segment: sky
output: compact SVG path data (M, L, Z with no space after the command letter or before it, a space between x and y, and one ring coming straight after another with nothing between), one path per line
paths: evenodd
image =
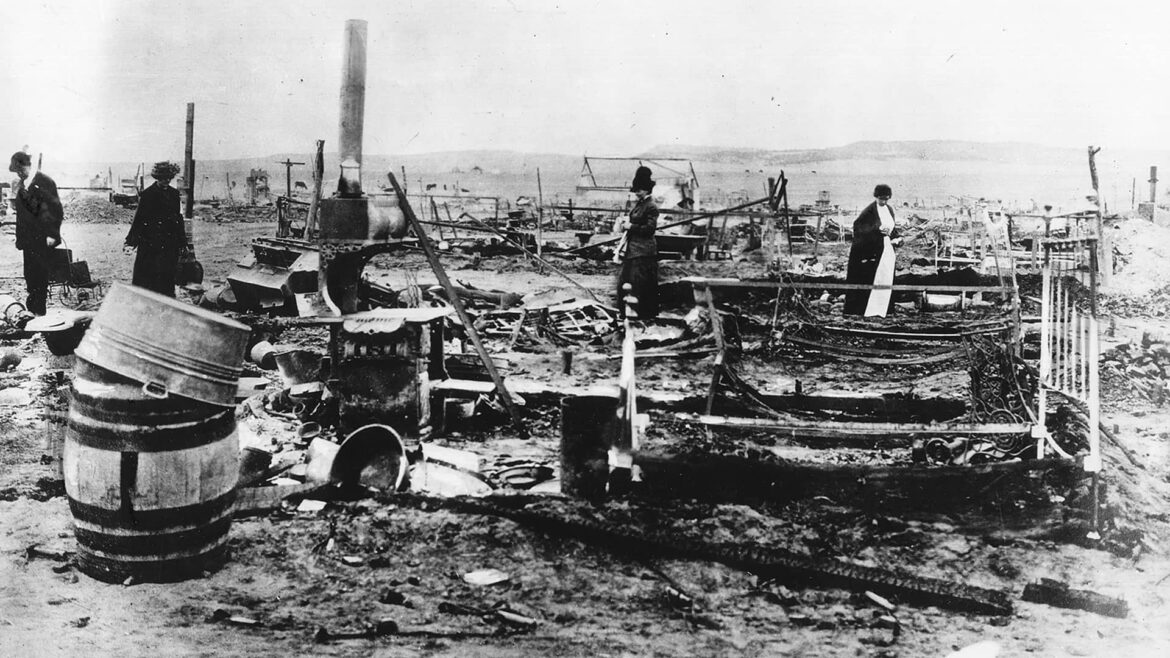
M0 42L0 150L28 149L61 162L142 161L182 158L187 102L195 103L195 158L217 159L311 152L316 139L335 149L345 20L369 21L364 152L390 155L478 149L567 154L628 155L671 144L773 149L819 148L866 140L959 140L1160 150L1170 143L1170 102L1168 71L1170 3L1137 2L804 1L567 1L544 0L259 2L253 1L28 0L5 4Z

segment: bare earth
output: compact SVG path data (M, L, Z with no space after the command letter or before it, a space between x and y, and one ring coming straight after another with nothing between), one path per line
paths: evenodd
M1019 528L968 533L944 515L897 518L824 499L760 509L745 505L680 504L664 511L623 499L591 512L570 501L546 500L543 509L633 519L689 537L824 551L861 564L908 569L919 574L1021 593L1025 584L1046 577L1127 600L1131 612L1125 620L1017 601L1015 614L1005 619L899 604L902 632L893 644L890 630L873 626L875 607L843 589L811 589L764 593L750 574L716 563L638 558L614 546L598 546L550 535L505 519L384 500L335 503L317 515L282 512L236 520L231 530L231 561L217 574L177 584L104 585L48 556L75 550L63 483L41 458L46 453L45 375L55 363L39 338L3 342L25 356L15 372L3 374L1 396L14 389L28 393L33 403L0 397L0 655L13 656L357 656L641 656L645 655L940 656L978 642L993 640L1010 656L1170 656L1170 516L1170 410L1132 396L1106 395L1105 422L1141 464L1134 465L1111 444L1106 444L1106 489L1120 526L1142 533L1135 551L1127 555L1031 536ZM560 427L556 409L525 411L532 438L520 441L507 426L446 436L441 443L479 453L489 465L517 455L556 467ZM561 375L558 352L506 353L514 378L581 385L615 383L617 346L578 351L572 376ZM445 257L452 278L479 287L526 293L552 288L574 295L571 285L512 257L482 260ZM126 225L74 222L65 227L66 240L99 280L128 280L132 259L119 251ZM251 238L274 233L274 223L198 223L194 231L209 282L222 278L248 251ZM696 361L647 360L638 366L643 388L702 394L712 365L710 357ZM381 618L394 618L402 634L315 644L316 629L355 630ZM534 630L519 633L493 618L453 614L451 603L485 609L500 605L539 620ZM673 274L759 275L761 268L751 260L666 266ZM23 299L19 254L7 238L0 245L0 287ZM600 294L609 295L614 272L594 267L573 277ZM462 574L489 567L509 573L506 583L486 587L467 584ZM252 432L289 433L293 426L240 420ZM432 280L424 261L414 255L403 259L422 281ZM680 607L671 587L695 599L693 608Z

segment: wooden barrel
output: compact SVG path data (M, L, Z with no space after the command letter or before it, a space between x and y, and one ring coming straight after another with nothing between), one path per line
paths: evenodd
M63 456L64 478L78 545L78 567L90 576L108 582L122 582L130 577L139 581L165 582L186 579L217 569L224 564L238 476L238 441L233 409L172 395L162 398L146 393L142 384L78 358L75 366Z

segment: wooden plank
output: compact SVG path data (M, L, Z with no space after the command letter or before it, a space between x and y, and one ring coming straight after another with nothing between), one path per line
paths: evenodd
M392 173L388 173L388 178L400 200L399 205L412 225L421 246L429 261L436 276L449 297L448 302L454 307L467 335L494 383L501 402L509 413L515 427L523 436L527 436L527 430L493 361L483 345L465 308L454 289L438 256L427 239L424 231L398 182Z
M1026 434L1030 432L1030 425L1023 423L1004 423L986 424L964 423L910 423L810 421L795 419L777 420L773 419L718 416L706 414L695 417L682 414L676 414L680 419L689 420L710 426L746 428L798 433L806 435L840 436L847 435L871 436L876 435L918 435L941 436L1012 434Z
M894 510L913 509L932 513L958 509L993 510L999 529L1019 510L995 502L1014 500L1013 492L1025 490L1037 493L1046 491L1056 483L1071 489L1083 477L1078 460L1053 459L1009 461L967 466L873 465L783 462L763 462L748 458L712 455L685 457L658 452L640 451L634 454L634 463L642 470L643 479L639 493L650 496L718 501L747 501L760 500L776 502L824 496L839 504L853 503L890 513Z
M982 286L927 284L903 284L881 285L838 283L833 281L819 282L752 281L721 279L711 279L700 277L688 277L683 280L697 287L726 288L763 288L770 289L779 288L825 290L882 290L889 289L894 291L959 292L988 292L1011 293L1015 290L1010 286Z

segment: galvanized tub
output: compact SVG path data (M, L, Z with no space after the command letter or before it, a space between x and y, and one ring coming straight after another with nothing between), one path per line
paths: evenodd
M234 399L250 332L250 327L210 311L138 287L115 283L106 296L89 329L75 351L78 358L142 383L144 395L161 398L172 394L215 405L234 406Z

